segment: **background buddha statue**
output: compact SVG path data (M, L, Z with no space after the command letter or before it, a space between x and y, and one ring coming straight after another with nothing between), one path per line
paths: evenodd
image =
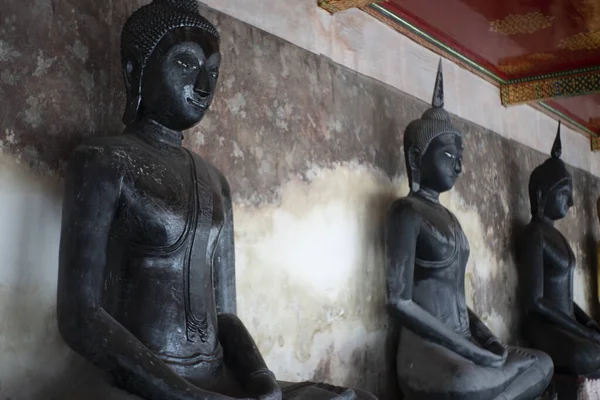
M299 384L278 383L267 367L252 338L236 314L236 300L233 223L231 195L227 181L217 169L197 155L182 147L183 131L197 124L211 105L215 91L221 59L218 34L214 26L202 17L194 0L156 0L134 12L125 24L122 34L122 58L127 94L127 101L123 121L127 126L123 135L97 138L80 145L72 154L67 171L60 250L58 297L58 323L61 336L79 354L113 376L117 386L150 400L210 400L238 398L277 399L337 399L374 398L368 394L322 384L303 383Z
M402 324L397 357L397 370L400 386L407 399L534 399L546 389L552 374L552 362L547 355L539 351L504 346L466 304L464 285L465 271L469 254L469 243L456 217L439 203L439 195L453 187L462 170L463 141L461 133L452 125L449 115L443 108L443 80L440 63L433 99L433 107L426 111L421 118L410 123L404 134L404 150L410 187L409 195L394 202L389 210L386 237L388 263L387 270L387 302L389 313Z
M554 221L564 218L573 203L573 189L571 176L561 158L560 124L552 152L552 156L532 172L529 183L529 193L532 217L519 243L518 254L519 262L525 281L522 285L526 308L525 335L532 346L548 353L553 359L557 373L595 377L600 377L600 332L597 325L573 300L573 276L576 259L567 240L554 226Z
M600 302L600 241L598 241L596 247L596 269L597 291L597 297ZM600 223L600 199L599 197L596 204L597 206L597 216Z

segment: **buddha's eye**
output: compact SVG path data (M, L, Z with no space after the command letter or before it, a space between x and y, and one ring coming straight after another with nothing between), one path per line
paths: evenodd
M196 65L189 63L186 62L181 60L177 60L177 63L185 69L189 69L196 70L198 67Z
M447 152L444 152L445 155L449 158L454 158L454 157L451 153Z
M219 72L216 70L214 70L210 72L211 77L215 79L217 79L219 75Z

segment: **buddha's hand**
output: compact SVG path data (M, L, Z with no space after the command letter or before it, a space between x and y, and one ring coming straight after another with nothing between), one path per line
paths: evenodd
M486 342L485 348L496 355L501 356L503 365L506 360L508 355L508 351L506 346L500 342L500 340L496 338L492 338Z
M496 368L501 367L506 361L508 354L507 348L496 338L494 337L488 340L484 345L482 349L481 347L476 347L477 351L475 352L473 361L479 365Z
M253 376L247 381L246 386L248 392L259 400L282 400L282 392L273 375L269 372L265 372Z
M600 328L598 324L595 320L591 320L591 318L586 324L585 326L590 329L598 333L599 331L600 333Z

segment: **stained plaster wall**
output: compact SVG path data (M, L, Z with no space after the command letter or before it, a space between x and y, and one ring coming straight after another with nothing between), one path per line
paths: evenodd
M200 126L187 134L186 145L216 164L229 179L234 193L239 314L253 334L268 363L281 380L315 379L372 390L383 398L395 398L394 384L387 369L393 353L393 328L384 311L384 270L381 232L388 203L407 192L401 146L404 127L428 107L425 102L223 14L204 9L222 33L224 60L217 100ZM1 243L0 296L0 399L108 398L97 373L63 345L55 326L55 297L62 183L61 178L67 154L85 137L119 133L123 95L119 68L118 37L123 20L139 3L56 2L8 0L1 13L0 59L1 139L0 190ZM443 202L457 215L471 243L472 254L467 273L468 302L503 340L518 341L518 272L513 259L514 232L528 220L527 175L546 155L466 120L455 117L456 124L465 134L465 173L453 191L443 196ZM600 181L587 171L573 168L577 205L559 226L571 242L577 257L576 298L589 311L595 311L594 244L599 237L593 204L600 191ZM452 82L445 89L452 96Z

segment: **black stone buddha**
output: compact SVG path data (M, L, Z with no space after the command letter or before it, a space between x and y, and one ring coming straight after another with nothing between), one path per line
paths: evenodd
M521 271L525 279L522 286L526 306L525 335L532 346L549 354L554 361L556 372L561 374L594 378L600 378L600 331L597 324L573 301L573 276L575 265L575 256L567 240L554 226L554 221L564 218L573 203L573 188L571 176L560 157L562 152L559 124L558 132L552 150L551 157L533 171L529 183L529 193L532 217L519 243L518 256Z
M127 127L123 135L93 139L79 146L72 155L67 171L60 250L58 297L58 322L61 335L71 348L102 370L113 376L117 386L148 400L221 400L235 398L278 399L366 399L374 397L365 393L323 384L277 382L267 367L252 338L236 314L236 301L233 224L231 194L227 181L217 169L197 155L182 147L182 131L198 124L213 101L220 65L219 36L214 26L201 16L195 0L156 0L134 12L125 24L122 35L122 60L127 91L127 102L123 120Z
M404 134L404 149L410 186L410 195L396 200L389 210L386 237L388 263L387 278L387 303L389 312L402 325L397 356L397 371L400 385L406 399L533 399L543 393L551 378L553 368L550 358L540 351L506 347L467 306L464 288L465 271L469 254L469 243L456 217L439 203L439 194L451 189L462 170L463 139L461 134L451 123L449 115L443 108L443 80L440 63L433 99L433 107L426 111L420 119L410 123Z

